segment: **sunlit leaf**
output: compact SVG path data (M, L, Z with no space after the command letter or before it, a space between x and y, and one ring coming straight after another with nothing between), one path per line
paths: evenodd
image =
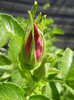
M21 46L21 42L20 44L22 37L23 39L24 30L15 18L14 19L11 15L5 14L0 14L1 20L1 26L2 26L4 31L11 35L11 37L13 37ZM20 42L19 43L19 41L20 41Z
M10 35L8 34L0 27L0 48L3 46L8 42Z
M26 100L24 96L25 94L24 90L16 85L12 83L0 83L0 99L3 100Z
M67 76L71 66L73 57L73 53L71 49L67 48L65 51L61 60L61 71L63 79L65 80Z
M18 44L15 39L11 39L8 46L9 46L8 51L8 55L11 61L12 62L16 62L17 60L18 55L20 52L21 48Z

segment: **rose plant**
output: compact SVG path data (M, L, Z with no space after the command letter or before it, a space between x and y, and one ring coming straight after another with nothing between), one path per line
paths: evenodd
M74 98L74 51L73 51L69 48L68 48L64 51L65 50L56 47L52 45L54 41L55 43L57 40L54 36L54 34L63 34L63 32L62 30L55 27L50 28L50 24L54 23L53 22L52 18L46 19L46 15L42 16L41 11L39 14L36 18L35 20L34 17L37 7L37 2L35 1L31 11L28 11L29 17L27 20L19 17L15 19L15 18L8 14L6 14L0 13L0 100L73 100ZM7 42L7 46L8 45L7 49L4 49L4 47Z

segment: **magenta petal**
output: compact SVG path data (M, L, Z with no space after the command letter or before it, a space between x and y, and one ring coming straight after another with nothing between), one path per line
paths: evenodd
M38 60L40 57L42 49L42 45L40 40L40 36L37 30L37 27L34 23L34 32L35 44L35 49L36 59Z
M40 57L42 49L42 45L40 41L40 36L35 44L35 49L36 59L38 60Z
M34 23L34 33L35 45L35 51L36 59L37 61L40 57L42 49L42 45L40 40L40 36L37 30L37 27ZM25 51L26 57L28 53L31 45L32 39L32 31L31 31L27 40L25 47Z
M27 40L25 47L25 51L26 57L28 53L31 45L32 39L32 31L31 31Z

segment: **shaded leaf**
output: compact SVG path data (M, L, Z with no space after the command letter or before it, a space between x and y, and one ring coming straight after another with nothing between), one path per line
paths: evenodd
M10 65L11 63L11 61L4 55L0 54L0 66Z
M50 100L50 99L44 96L40 95L36 95L32 96L28 99L31 100Z

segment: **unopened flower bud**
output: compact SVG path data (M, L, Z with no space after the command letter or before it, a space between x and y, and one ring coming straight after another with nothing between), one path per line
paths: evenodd
M28 38L26 39L25 37L22 47L21 57L23 62L24 62L24 66L29 69L33 69L36 63L39 62L40 62L40 60L43 56L45 47L45 43L44 38L43 36L39 34L38 29L36 25L37 24L33 24L34 28L34 36L33 38L32 29L29 33L29 35L27 34L29 36L25 36Z

